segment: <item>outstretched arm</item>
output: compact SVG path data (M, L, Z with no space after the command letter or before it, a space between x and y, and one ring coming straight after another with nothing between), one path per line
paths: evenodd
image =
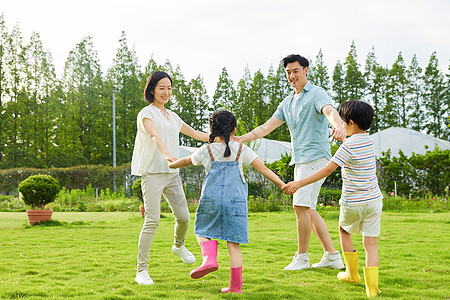
M166 147L162 141L156 129L156 127L153 121L147 118L143 118L143 125L145 129L149 135L151 139L155 144L157 148L163 155L168 162L171 162L176 160L176 158L172 156L172 154L168 151Z
M180 132L196 140L203 141L208 141L209 139L209 134L208 134L204 132L198 131L194 129L190 126L183 122Z
M268 179L271 181L281 189L283 189L285 185L285 184L274 172L267 168L264 164L259 158L255 158L251 164L254 168Z
M309 176L299 180L287 183L283 190L286 194L292 194L296 192L296 190L302 187L317 181L330 175L338 166L337 164L331 161L330 160L326 166Z
M338 113L335 108L331 105L327 105L322 108L322 112L332 126L334 128L332 132L332 136L335 140L342 141L345 139L346 135L342 125L342 121Z
M177 160L173 162L171 162L167 165L171 168L174 169L185 167L192 165L192 161L190 156L189 156Z
M279 119L275 117L271 117L267 122L262 125L259 126L250 132L242 136L237 137L237 136L233 137L233 140L240 143L246 142L258 139L263 137L267 135L275 129L284 123L284 122Z

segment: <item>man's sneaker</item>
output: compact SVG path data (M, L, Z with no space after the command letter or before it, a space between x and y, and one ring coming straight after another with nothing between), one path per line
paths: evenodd
M172 251L173 253L179 256L184 263L189 264L193 264L196 260L194 256L190 251L186 249L184 245L178 248L174 245L173 244Z
M152 279L150 278L147 270L143 270L145 271L138 272L135 278L135 280L138 284L145 285L153 285L154 283Z
M306 253L300 253L295 256L294 256L292 261L289 265L284 268L284 270L300 270L310 268L308 254Z
M341 256L339 251L333 252L329 252L325 251L324 255L322 257L321 261L310 266L313 268L324 268L339 269L343 269L344 265L342 261Z

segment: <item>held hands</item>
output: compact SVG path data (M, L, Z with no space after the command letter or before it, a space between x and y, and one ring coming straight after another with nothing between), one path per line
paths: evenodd
M173 169L177 168L175 166L175 161L173 162L168 162L168 164L169 168Z
M346 135L344 131L343 130L333 129L332 131L332 135L333 139L343 142L345 141Z
M282 189L285 194L290 195L294 194L298 189L302 187L301 182L299 181L292 181L288 183L284 185L284 186Z
M168 163L174 162L178 159L174 157L169 153L166 154L164 154L164 157Z

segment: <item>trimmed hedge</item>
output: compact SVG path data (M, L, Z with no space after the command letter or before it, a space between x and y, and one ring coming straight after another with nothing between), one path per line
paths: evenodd
M59 184L57 180L52 177L48 175L34 175L29 177L20 183L18 187L18 191L23 195L23 199L24 203L30 206L34 209L44 209L45 205L54 201L57 195L61 189Z
M22 168L4 170L0 170L0 194L8 195L12 194L17 196L17 189L20 182L33 175L45 174L54 177L60 184L60 186L64 187L68 190L77 189L85 189L90 183L93 188L106 189L113 189L115 184L118 186L125 186L126 180L130 181L131 174L130 165L129 163L115 168L109 166L95 165L87 165L68 168L54 168L44 169Z

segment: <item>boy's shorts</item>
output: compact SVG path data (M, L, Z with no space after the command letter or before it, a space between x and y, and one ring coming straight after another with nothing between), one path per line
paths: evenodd
M378 201L366 204L354 206L350 206L346 203L341 200L340 203L340 208L339 225L347 232L351 234L355 234L359 231L363 236L372 237L378 237L380 234L380 224L382 208L383 204L382 201Z
M311 209L316 210L316 206L319 193L322 185L325 179L325 178L308 185L302 187L295 192L293 196L293 206L299 206L308 207ZM325 158L319 158L319 159L302 164L296 164L294 170L294 180L299 180L303 178L307 177L311 175L318 170L324 167L329 161Z

